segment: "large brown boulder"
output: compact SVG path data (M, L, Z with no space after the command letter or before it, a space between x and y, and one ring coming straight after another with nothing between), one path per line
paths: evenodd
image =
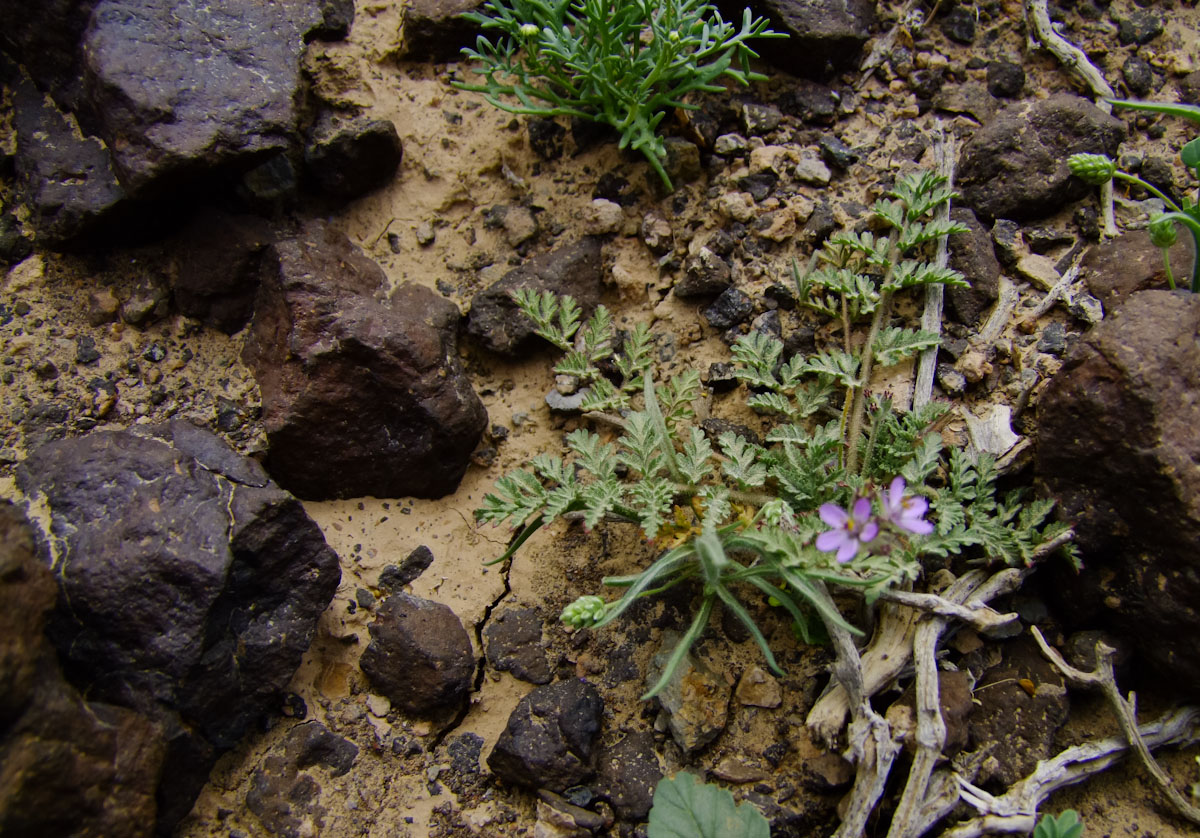
M260 386L269 445L267 469L281 485L307 500L371 495L378 497L439 497L456 490L487 422L487 413L458 362L456 327L461 316L455 306L432 291L408 282L387 296L385 273L342 234L319 222L311 222L296 236L276 243L267 253L245 357Z
M155 793L166 745L158 725L130 710L84 700L62 677L53 648L43 635L46 615L57 600L53 572L36 556L32 531L15 507L5 501L0 504L0 681L5 687L0 693L0 833L8 838L43 838L47 836L123 836L139 838L153 834L156 814Z
M1060 503L1061 514L1075 525L1086 569L1064 589L1063 604L1080 620L1101 620L1133 639L1142 652L1139 659L1168 676L1175 685L1192 693L1200 689L1200 659L1195 655L1194 638L1200 627L1200 448L1200 294L1152 290L1133 293L1119 310L1082 338L1041 396L1038 411L1037 474Z

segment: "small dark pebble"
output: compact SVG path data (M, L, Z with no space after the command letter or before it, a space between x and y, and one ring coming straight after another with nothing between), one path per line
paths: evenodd
M1122 65L1122 75L1127 86L1132 94L1141 97L1150 93L1154 83L1154 74L1150 65L1145 61L1135 56L1129 56Z
M161 362L166 356L166 352L160 344L153 343L143 352L142 357L146 360L155 363Z
M77 340L75 361L79 364L84 365L93 363L100 360L101 354L96 348L94 337L88 336L81 336Z
M1117 20L1118 26L1118 39L1122 45L1145 45L1163 33L1163 19L1155 13L1140 9L1134 9L1127 17Z
M753 300L745 293L735 288L728 288L719 295L713 304L703 309L701 314L713 328L720 330L728 329L747 320L753 312L754 307Z
M404 248L399 234L390 231L387 236L389 248L393 254L400 254Z
M59 371L56 365L48 359L44 359L33 366L35 374L40 380L51 380L58 377Z
M375 597L367 588L356 588L355 599L360 608L369 609L375 604Z
M150 392L149 401L156 406L160 405L167 400L166 390L162 387L156 387Z
M422 545L413 550L399 565L389 565L382 570L377 587L390 591L395 591L399 590L419 577L434 562L434 557L430 549L426 546ZM401 509L401 514L406 514L410 511L407 506Z
M942 17L940 27L944 35L953 42L964 45L971 45L974 40L976 32L976 23L973 9L965 6L956 6Z
M24 300L19 300L14 303L13 308L14 313L20 316L25 316L30 312L31 308L30 304Z
M510 431L506 426L499 424L493 424L490 430L490 434L493 440L499 443L506 441L510 435Z
M765 171L743 177L738 180L738 187L742 190L749 193L755 202L762 202L771 194L778 180L777 176L773 172Z
M714 393L723 393L731 391L737 388L739 381L734 373L732 364L718 362L710 365L706 378L704 382Z
M822 158L826 163L841 169L847 169L859 160L859 155L834 134L824 134L818 140Z
M992 61L987 66L987 87L990 94L998 98L1014 98L1021 94L1026 79L1024 70L1021 66L1010 62L1000 61Z
M1057 356L1064 355L1067 343L1065 329L1062 323L1050 323L1043 331L1037 345L1038 351Z

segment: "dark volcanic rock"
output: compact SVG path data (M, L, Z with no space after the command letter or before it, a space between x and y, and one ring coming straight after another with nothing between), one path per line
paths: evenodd
M696 254L689 256L684 265L684 275L679 279L674 288L674 294L682 299L717 295L729 288L732 282L732 270L729 263L708 247L702 247Z
M41 90L49 92L61 109L72 111L78 108L83 99L80 65L79 45L93 9L100 0L40 0L36 3L25 0L0 0L0 17L5 23L0 29L0 48L25 69Z
M586 237L578 242L533 258L473 297L466 331L489 350L512 357L527 349L536 337L533 324L518 308L510 293L518 289L547 290L572 296L583 310L583 316L587 317L599 302L602 278L601 240L595 237Z
M1027 636L1005 644L1001 663L983 672L974 688L975 703L968 722L968 737L970 750L988 749L976 783L994 781L1006 787L1029 774L1040 760L1050 758L1055 753L1054 742L1056 732L1066 719L1069 707L1068 695L1062 676L1040 653L1033 641ZM1018 683L1023 679L1033 682L1034 690L1032 695Z
M153 430L161 439L107 431L47 444L33 452L18 471L18 481L27 494L46 497L60 596L49 630L71 680L86 687L90 696L141 711L167 726L169 749L159 796L160 826L168 829L188 811L219 750L233 745L259 718L276 707L316 629L316 621L332 597L339 578L337 558L298 501L268 482L256 463L240 457L208 432L179 421Z
M614 745L601 749L597 757L597 785L601 795L607 798L620 818L635 822L645 821L653 801L653 793L663 775L656 752L653 734L649 732L636 732L630 734Z
M1191 642L1200 624L1200 562L1195 547L1200 541L1200 440L1195 430L1200 419L1200 343L1200 295L1154 290L1135 293L1115 312L1077 342L1062 370L1043 391L1038 410L1037 474L1059 502L1062 517L1073 522L1087 571L1070 580L1063 606L1080 619L1102 619L1119 634L1132 638L1139 650L1139 662L1152 666L1183 692L1200 691L1200 665Z
M966 204L980 216L990 219L998 217L1022 220L1044 217L1087 194L1091 187L1070 175L1066 161L1074 153L1101 153L1115 157L1118 145L1125 135L1125 126L1122 121L1101 111L1085 99L1069 94L1056 94L1047 99L1017 104L1005 108L975 133L963 148L958 180Z
M421 545L413 550L399 565L389 565L383 569L378 580L379 587L391 591L396 591L416 580L434 561L433 553L427 546Z
M14 506L2 501L0 505L0 683L5 684L0 705L0 835L19 837L117 835L139 838L152 834L156 811L154 796L166 747L158 726L131 710L86 701L63 679L54 651L43 632L47 613L57 600L53 572L35 555L33 531Z
M839 67L856 66L860 50L873 31L876 21L875 5L865 0L752 0L748 3L737 0L723 0L717 4L726 20L740 22L747 4L755 14L765 16L774 31L788 34L789 38L755 41L752 45L754 50L780 68L799 75L822 72L827 62Z
M968 325L976 324L999 295L1000 265L993 247L991 234L968 208L955 207L951 210L950 219L968 226L968 232L948 237L949 266L961 272L969 284L969 288L947 287L946 300L948 313L958 322Z
M405 58L416 61L448 61L458 58L463 47L474 46L479 29L478 25L462 17L464 13L481 10L484 4L483 0L410 0L405 6L403 26L403 39L405 47Z
M318 2L262 3L257 0L215 0L206 4L181 3L176 0L107 0L97 6L84 40L87 88L100 122L100 132L112 151L116 169L124 187L134 194L165 190L169 184L225 164L248 166L270 153L285 150L295 141L301 86L300 65L304 34L325 19Z
M369 628L372 641L361 657L360 666L374 687L397 707L409 713L424 714L446 709L457 709L470 692L475 666L470 640L459 618L446 605L399 592L387 597Z
M500 778L519 785L562 791L587 779L593 772L593 744L602 720L603 702L595 687L579 678L537 688L519 702L487 760L488 767Z
M50 247L68 246L96 238L112 229L128 204L126 193L116 179L107 150L101 142L93 138L81 138L72 118L63 114L26 79L17 83L13 94L17 179L25 201L31 209L30 222L40 243Z
M310 175L322 192L336 199L352 199L386 185L394 176L402 159L402 143L393 123L385 119L371 119L364 117L343 120L327 115L318 122L311 134L305 150L305 161Z
M511 672L516 678L537 684L545 684L550 681L551 672L545 649L542 644L542 620L532 608L506 610L492 617L483 631L488 663L497 670Z
M166 273L171 279L174 301L181 314L198 319L207 325L231 334L243 328L250 319L257 290L262 255L274 238L270 224L259 216L243 214L235 215L212 209L204 209L178 234L171 238L168 250L174 268Z
M753 300L746 293L731 287L722 292L713 303L702 310L701 314L712 328L723 330L744 322L753 314L754 306Z
M328 768L332 776L340 776L346 774L352 767L360 750L354 743L332 732L324 724L314 721L297 725L290 730L284 740L285 751L298 768L304 769L314 765L320 765Z
M380 295L387 282L383 271L340 233L319 222L309 222L296 237L280 241L268 250L245 356L261 388L265 424L269 439L268 470L274 479L303 498L441 496L455 490L486 424L486 412L457 361L455 327L461 315L453 304L424 287L407 282L385 300Z
M1152 288L1165 288L1167 283L1162 250L1153 244L1145 229L1125 233L1111 241L1091 247L1080 262L1080 277L1087 285L1090 292L1103 303L1105 310L1110 312L1119 306L1135 292ZM1170 250L1170 263L1178 287L1189 287L1192 261L1191 236L1181 234Z

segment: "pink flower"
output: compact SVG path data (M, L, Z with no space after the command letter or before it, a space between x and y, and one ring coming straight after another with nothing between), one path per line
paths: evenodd
M850 561L857 553L860 545L868 543L878 534L879 528L877 523L871 519L871 504L868 498L858 498L849 512L835 504L825 503L818 509L820 519L834 529L819 534L816 540L816 549L826 552L836 551L836 562L843 563Z
M900 528L916 534L925 535L933 532L934 528L933 524L923 519L929 506L927 500L920 496L904 497L906 483L902 477L898 476L892 480L889 488L881 491L881 499L884 519Z

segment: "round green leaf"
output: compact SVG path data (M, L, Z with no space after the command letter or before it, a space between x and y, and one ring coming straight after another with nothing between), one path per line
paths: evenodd
M674 777L662 780L656 788L648 824L648 838L770 838L770 824L758 809L748 803L737 804L728 790L715 785L701 783L697 777L686 772L681 772Z
M1200 138L1196 138L1184 145L1180 152L1181 158L1185 166L1190 169L1195 169L1200 163Z

